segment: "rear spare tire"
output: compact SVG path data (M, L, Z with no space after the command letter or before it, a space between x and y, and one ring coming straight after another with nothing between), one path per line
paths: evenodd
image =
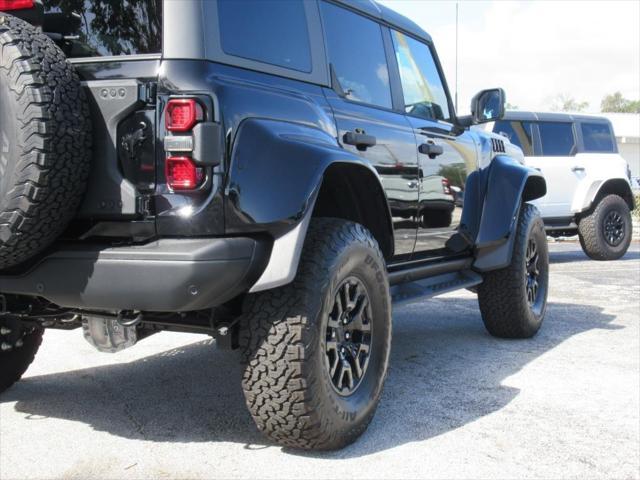
M89 171L91 136L89 108L77 74L60 49L41 31L20 19L0 13L0 270L22 263L45 249L62 233L76 213L85 190Z

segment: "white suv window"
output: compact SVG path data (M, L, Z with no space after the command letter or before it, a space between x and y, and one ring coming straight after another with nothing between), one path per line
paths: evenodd
M556 122L539 122L538 124L543 156L573 156L576 152L576 143L572 123Z
M613 137L611 130L608 124L602 123L582 123L581 128L584 146L586 152L609 153L615 153Z
M511 143L521 148L525 156L534 156L533 129L533 123L526 121L497 121L494 126L493 131L508 138Z

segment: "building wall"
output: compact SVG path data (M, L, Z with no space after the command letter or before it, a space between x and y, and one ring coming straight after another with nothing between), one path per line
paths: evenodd
M636 177L640 177L640 142L628 143L621 143L620 139L618 139L618 150L622 157L626 160L630 167L632 172L632 176Z

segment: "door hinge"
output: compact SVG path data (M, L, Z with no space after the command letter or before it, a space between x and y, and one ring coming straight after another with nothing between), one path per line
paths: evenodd
M139 84L138 96L139 100L147 104L151 105L155 105L156 101L157 93L157 83L153 82L148 82Z

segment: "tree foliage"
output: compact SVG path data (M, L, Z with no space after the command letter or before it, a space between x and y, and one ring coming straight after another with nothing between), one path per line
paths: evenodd
M604 112L633 113L640 113L640 100L635 101L624 98L619 91L603 97L601 104L601 111Z
M585 101L578 101L570 95L564 94L559 94L554 100L552 104L551 111L572 112L583 112L589 108L589 103Z

